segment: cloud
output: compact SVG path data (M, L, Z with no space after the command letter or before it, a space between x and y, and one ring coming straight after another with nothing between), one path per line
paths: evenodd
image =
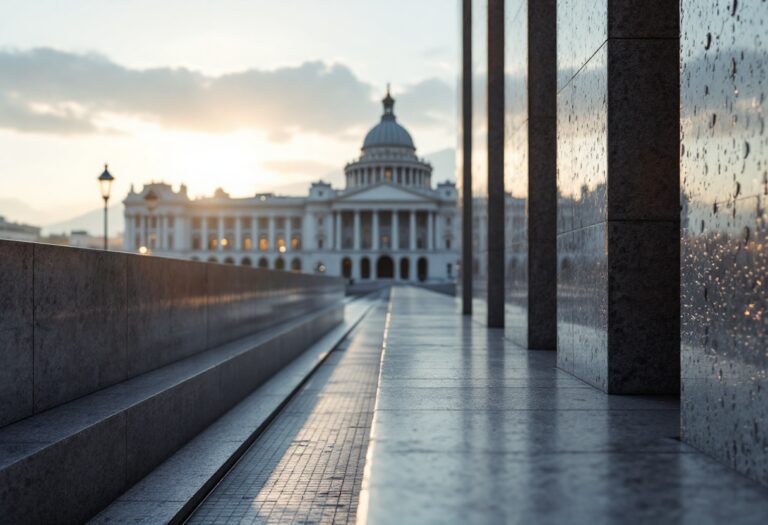
M336 166L320 162L312 161L278 160L273 160L262 163L265 169L287 175L319 175L328 173L336 168Z
M380 110L373 96L376 91L370 84L360 79L345 65L317 61L271 70L250 69L220 76L212 76L184 68L133 69L121 66L100 55L70 53L48 48L40 48L24 51L0 50L0 127L19 131L58 134L85 134L105 131L103 123L113 116L136 118L169 128L211 132L226 132L244 129L263 129L272 141L287 141L296 133L308 132L342 137L359 134L360 128L368 126ZM408 121L423 124L436 124L450 115L453 102L450 85L432 78L410 86L400 96Z

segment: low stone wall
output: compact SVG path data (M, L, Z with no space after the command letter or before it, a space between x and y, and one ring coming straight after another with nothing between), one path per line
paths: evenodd
M0 426L16 421L278 323L315 311L340 300L344 294L343 280L328 277L62 247L0 240Z

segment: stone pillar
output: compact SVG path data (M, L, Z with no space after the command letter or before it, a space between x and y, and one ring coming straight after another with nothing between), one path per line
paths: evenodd
M412 252L416 250L416 212L413 210L410 211L409 236L409 248Z
M292 249L291 243L292 231L292 218L289 214L289 216L285 217L285 221L286 253Z
M590 16L574 16L575 3L563 0L558 3L557 52L576 74L557 78L557 140L558 186L560 190L558 229L558 366L610 394L678 394L680 374L679 227L680 102L679 63L679 4L677 0L656 0L651 3L610 0L589 11Z
M473 98L472 87L473 83L472 50L472 0L462 0L462 76L461 99L462 112L461 127L461 167L462 171L460 189L462 227L461 240L461 279L462 311L463 315L471 315L472 311L473 291L473 264L472 241L473 218L472 204L472 113Z
M224 219L223 214L219 214L217 221L218 221L217 226L217 251L223 251L222 240L224 237Z
M258 228L258 216L251 216L251 229L252 247L252 251L258 250L259 233ZM255 260L254 263L255 265Z
M360 210L354 210L354 220L353 243L353 247L355 251L359 251L361 247L361 229Z
M204 213L201 216L201 227L200 231L201 237L201 251L208 251L208 226L207 217Z
M335 236L336 248L337 251L342 250L342 212L338 210L335 214L335 232L336 232Z
M146 214L142 214L141 219L141 230L140 234L141 246L147 247L147 236L148 220Z
M372 250L377 252L380 248L380 223L379 210L373 210L372 215Z
M234 248L237 252L242 251L242 218L238 216L235 219L235 243Z
M505 85L504 70L505 35L504 31L505 17L504 0L488 0L487 32L488 60L487 94L488 122L487 164L488 222L487 237L488 241L487 262L487 322L489 327L503 327L505 323L505 209L504 164Z
M399 229L399 213L396 209L392 211L391 230L392 246L393 250L397 251L400 250ZM399 267L396 267L396 274L399 274Z
M427 211L427 250L432 251L434 250L434 211Z
M275 218L273 214L270 213L268 223L268 231L269 251L276 251L277 249L276 245L275 224Z

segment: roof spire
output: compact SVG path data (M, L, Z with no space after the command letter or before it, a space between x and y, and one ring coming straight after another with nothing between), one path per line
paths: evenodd
M395 120L394 111L394 105L395 101L392 97L390 93L390 85L388 82L387 86L387 90L385 98L382 101L384 108L384 113L382 117L383 120Z

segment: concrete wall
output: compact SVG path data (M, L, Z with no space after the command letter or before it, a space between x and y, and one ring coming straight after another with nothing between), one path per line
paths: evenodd
M763 0L682 0L681 11L682 187L682 434L685 441L727 463L752 478L768 484L768 334L768 213L768 134L766 130L765 100L768 93L768 11Z
M0 240L0 366L0 426L13 422L231 340L318 309L340 299L344 292L342 280L334 278L130 255Z
M679 212L678 195L679 173L679 51L678 2L673 0L605 0L599 1L559 0L557 6L557 181L559 194L557 236L558 264L558 366L609 393L677 393L679 386L679 254L678 245Z

